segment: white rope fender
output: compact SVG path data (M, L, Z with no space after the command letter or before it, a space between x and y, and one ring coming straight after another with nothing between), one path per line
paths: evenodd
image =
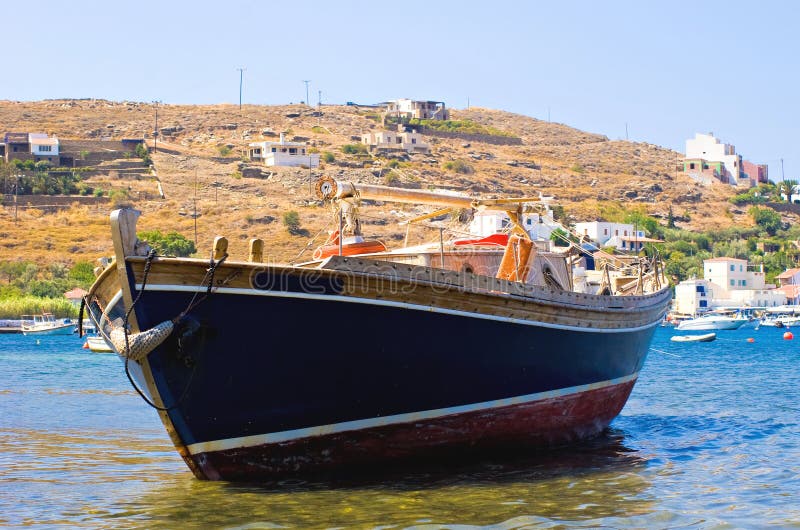
M173 331L174 325L171 320L167 320L146 331L127 335L127 346L125 330L121 327L116 328L111 331L109 335L109 339L117 353L129 359L137 362L143 359L153 350L163 342Z

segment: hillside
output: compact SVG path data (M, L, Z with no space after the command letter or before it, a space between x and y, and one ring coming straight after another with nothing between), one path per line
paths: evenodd
M214 105L208 106L158 105L159 149L151 155L166 198L159 198L155 177L129 178L117 171L93 176L97 185L129 190L130 201L144 213L139 226L144 230L179 231L192 240L196 226L191 214L196 210L199 254L207 256L214 236L227 235L233 257L245 258L248 238L263 237L271 260L292 260L308 244L308 237L289 235L281 221L284 212L296 210L309 237L334 226L332 212L312 197L310 187L321 175L411 187L440 187L486 195L553 195L574 221L598 219L617 205L641 205L651 215L665 220L670 206L684 228L700 230L752 222L745 212L726 201L736 191L725 184L703 187L676 170L680 153L649 144L614 140L568 127L502 111L484 109L452 110L452 120L468 119L522 139L520 145L495 145L469 139L428 137L433 151L428 155L414 155L391 170L386 159L343 154L340 146L358 142L356 137L367 130L382 128L375 109L350 106L323 106L320 114L305 105L257 106ZM20 208L16 225L12 206L8 200L0 211L1 260L30 259L38 262L92 260L111 251L107 221L111 201L73 206L50 214L36 208ZM45 132L63 139L122 139L146 137L151 150L156 108L152 104L95 100L50 100L39 102L0 102L0 131ZM242 161L248 142L274 139L283 130L289 140L308 141L315 150L333 153L335 160L317 169L270 168ZM366 233L390 240L402 238L406 230L395 222L428 210L389 204L374 204L362 208ZM463 161L468 173L443 169L447 161ZM412 232L412 241L432 235L420 227Z

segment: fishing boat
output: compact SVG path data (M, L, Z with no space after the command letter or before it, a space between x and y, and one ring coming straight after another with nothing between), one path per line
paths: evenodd
M69 335L75 332L77 325L67 318L60 319L56 319L54 315L50 313L45 313L38 315L23 315L21 328L24 335Z
M86 341L83 347L84 349L88 349L93 352L98 353L114 353L112 348L103 337L99 336L90 336L92 335L86 337Z
M730 330L734 330L739 328L750 320L738 314L732 313L709 313L692 319L682 321L677 325L676 329L681 331Z
M139 213L127 208L110 214L116 260L100 274L84 301L89 316L118 352L136 390L158 413L179 454L200 479L252 480L368 466L373 469L385 462L465 452L497 451L512 447L532 448L572 442L601 433L622 410L644 364L652 336L668 309L672 294L657 258L636 258L613 270L605 263L597 289L585 281L573 282L571 254L540 251L521 226L520 212L531 199L483 199L442 192L402 189L324 179L317 183L317 195L339 210L339 245L359 233L355 205L366 199L435 206L443 209L498 208L508 212L512 227L502 246L445 242L441 231L433 244L353 255L336 254L294 265L263 263L263 241L251 239L248 259L235 260L227 254L227 239L216 237L210 259L157 256L135 233Z
M674 342L710 342L716 340L716 333L711 333L695 335L678 335L672 336L670 340Z

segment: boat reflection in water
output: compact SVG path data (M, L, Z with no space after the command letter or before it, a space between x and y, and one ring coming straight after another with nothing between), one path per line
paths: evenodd
M354 204L365 199L436 205L447 210L497 207L511 218L512 233L502 234L503 246L474 239L448 241L356 256L332 255L297 265L263 265L259 245L252 244L249 261L228 260L226 239L218 238L212 260L158 257L136 238L137 211L117 210L111 216L116 261L98 277L85 301L96 327L125 359L125 365L141 394L157 410L180 455L198 478L251 481L366 466L382 467L391 462L456 453L566 444L597 435L622 411L643 366L651 339L672 297L658 259L632 256L612 270L610 255L595 286L569 254L539 250L523 227L522 205L537 199L478 199L461 195L355 184L323 178L318 184L319 197L339 205L340 229L331 239L344 246L346 237L361 237Z
M568 448L532 453L509 453L501 457L467 458L417 462L410 468L392 467L358 475L347 473L309 480L292 479L251 484L183 480L165 475L162 482L155 481L147 493L127 499L120 509L142 511L141 518L148 528L225 527L269 527L318 528L322 527L373 528L391 526L402 528L427 523L506 527L500 523L514 521L509 527L517 528L530 524L550 525L557 521L597 521L611 527L615 518L649 517L656 501L647 494L651 484L645 471L647 462L639 453L625 446L623 432L611 428L594 439L572 445Z

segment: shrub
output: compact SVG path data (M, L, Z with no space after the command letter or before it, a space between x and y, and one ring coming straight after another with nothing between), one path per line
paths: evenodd
M461 160L447 161L443 166L444 170L453 171L462 174L470 174L474 172L474 168L472 166Z
M326 163L332 163L335 161L335 157L333 153L329 152L324 152L322 156L322 160Z
M226 156L230 155L231 151L231 150L227 145L223 145L218 147L218 152L220 156Z
M344 144L341 149L344 154L367 154L367 149L365 145L361 144Z
M137 234L138 238L145 241L161 255L165 255L181 257L190 256L196 252L195 243L175 231L164 234L157 230L154 231L144 232Z
M284 213L283 218L283 223L286 227L289 233L294 235L298 233L300 229L300 221L299 214L295 211L292 210Z

